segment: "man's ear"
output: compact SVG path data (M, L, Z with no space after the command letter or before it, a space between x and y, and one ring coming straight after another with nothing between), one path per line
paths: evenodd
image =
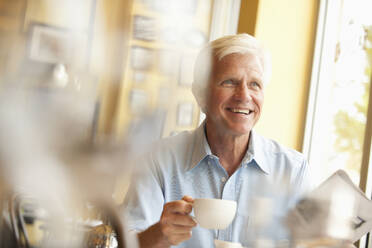
M193 82L192 85L192 92L199 106L204 114L206 111L206 104L207 100L206 89L203 89L200 84Z

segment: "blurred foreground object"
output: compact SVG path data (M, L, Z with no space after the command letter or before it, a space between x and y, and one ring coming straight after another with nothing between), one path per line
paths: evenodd
M89 208L95 211L90 213L89 219L82 219L83 214L75 214L75 218L67 218L59 219L55 216L51 216L47 209L38 206L39 202L35 199L24 195L15 194L8 200L6 208L3 204L0 243L0 247L68 247L105 248L128 247L137 247L137 241L135 236L125 235L126 231L123 230L122 220L117 213L115 208L110 204L99 202L95 205L90 204ZM84 214L88 214L85 209Z
M91 230L88 237L87 246L90 248L95 248L99 247L101 248L108 247L112 248L117 247L116 233L115 232L111 226L102 224L95 227Z
M89 232L99 224L103 224L115 231L117 242L117 247L137 247L135 242L129 245L129 236L125 235L123 220L117 213L112 196L116 175L120 171L127 165L130 157L126 152L126 145L122 142L115 142L109 138L99 143L95 142L93 133L96 96L93 91L73 91L42 88L27 89L14 87L10 89L5 89L1 92L0 101L0 208L1 212L0 233L0 247L86 247L89 242Z
M364 235L372 230L372 203L358 187L354 185L348 176L344 171L339 170L303 199L297 205L289 214L287 219L288 225L292 235L293 240L302 247L316 247L320 246L335 247L341 247L346 241L356 242Z

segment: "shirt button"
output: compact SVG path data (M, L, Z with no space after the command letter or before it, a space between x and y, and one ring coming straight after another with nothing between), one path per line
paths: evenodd
M221 180L222 182L226 182L226 178L224 177L222 177Z

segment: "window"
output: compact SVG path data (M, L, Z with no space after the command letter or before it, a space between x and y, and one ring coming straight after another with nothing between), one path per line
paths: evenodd
M362 186L370 197L371 193L371 175L368 183L368 167L370 156L372 121L372 104L370 99L372 50L372 16L369 12L372 8L372 0L321 0L320 5L317 34L309 99L303 151L308 157L313 173L313 179L315 183L320 183L338 169L342 169L346 171L356 185ZM365 243L360 247L367 247Z

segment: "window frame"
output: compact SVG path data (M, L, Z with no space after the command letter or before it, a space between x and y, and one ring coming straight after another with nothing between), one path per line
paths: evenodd
M328 48L325 40L327 36L327 32L332 26L332 22L329 11L335 9L335 5L339 4L344 0L320 0L319 5L317 28L315 42L311 78L310 83L306 117L304 134L304 138L302 150L305 155L310 159L314 123L317 107L317 98L321 89L322 75L327 68L326 66L325 51L331 54L334 50ZM372 198L372 149L371 145L372 141L372 74L370 80L370 86L369 98L366 116L367 119L365 128L364 139L362 154L362 161L360 173L360 181L359 186L366 195ZM364 236L359 242L359 247L372 248L371 232L370 234Z

